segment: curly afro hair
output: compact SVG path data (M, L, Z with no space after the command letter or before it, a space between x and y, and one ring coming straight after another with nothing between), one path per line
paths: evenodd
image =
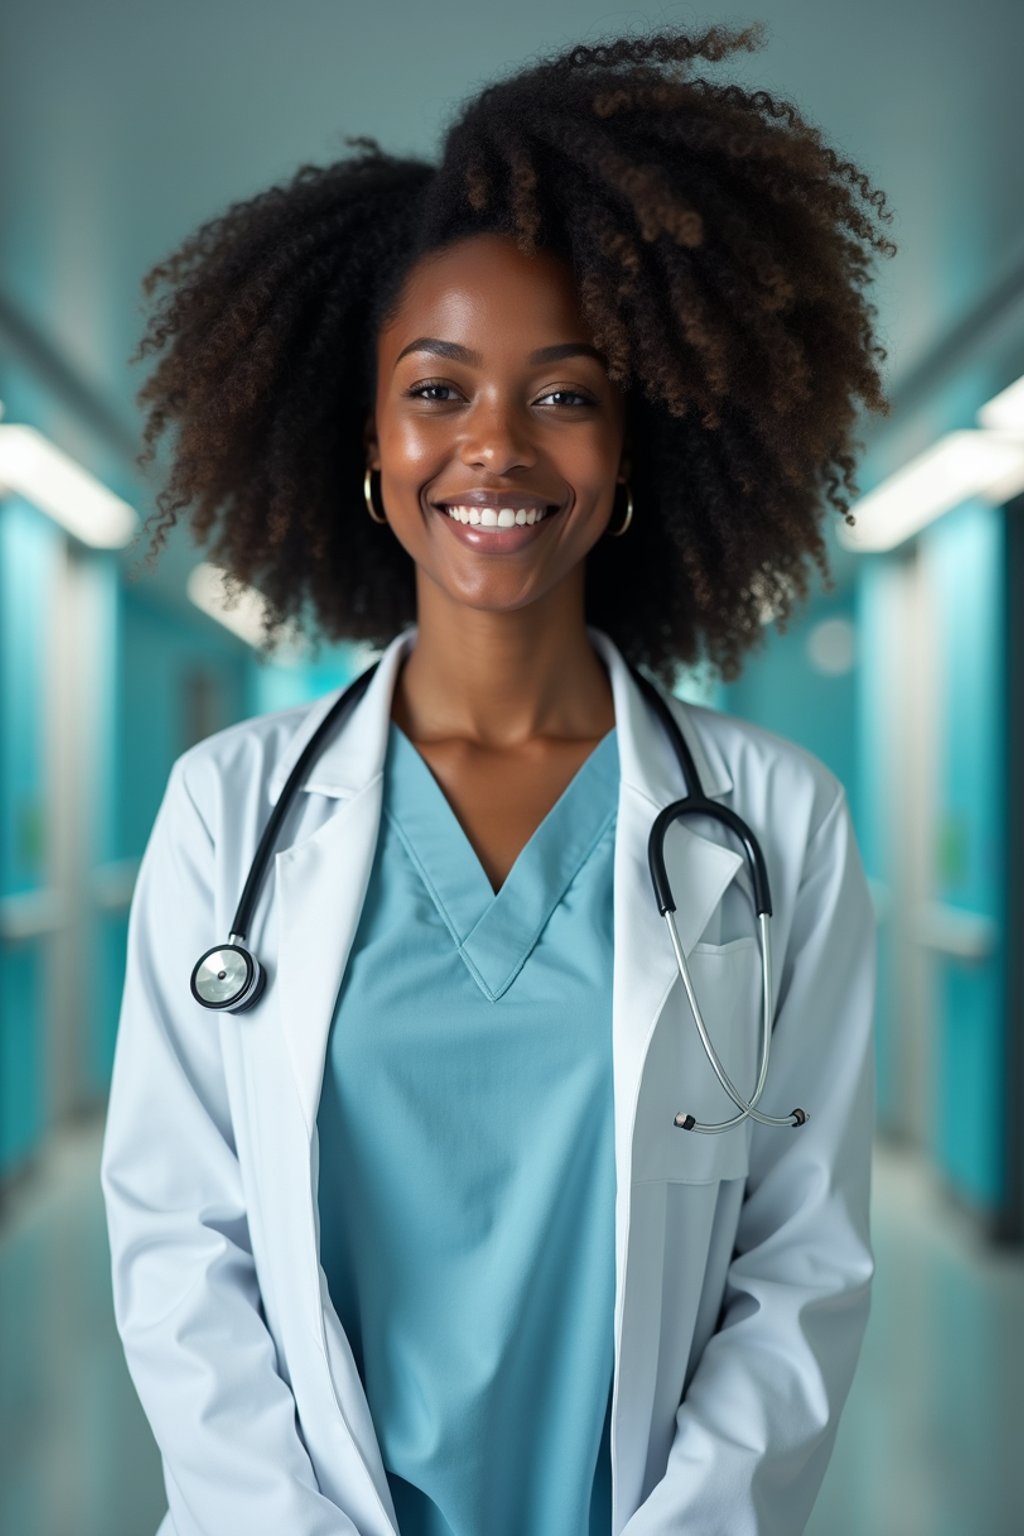
M144 293L169 285L131 362L166 351L136 399L149 407L138 465L147 465L168 422L179 428L168 483L157 497L149 563L186 507L194 536L225 569L228 598L250 585L265 599L264 646L303 622L322 637L382 644L415 619L415 567L399 543L365 515L363 424L376 396L376 339L418 257L476 232L505 234L527 253L546 246L571 264L583 316L624 395L636 517L623 541L599 540L586 558L586 621L608 632L628 660L671 684L678 667L702 661L728 681L762 640L766 605L783 628L796 600L806 598L812 566L832 585L822 524L825 499L851 523L857 402L888 415L876 363L888 355L873 339L874 308L863 296L871 250L896 253L871 218L892 220L883 196L785 101L694 75L693 62L762 44L762 25L739 30L671 31L570 48L497 81L464 105L445 133L440 165L385 154L372 137L347 137L352 155L327 166L303 165L288 182L230 206L144 276Z

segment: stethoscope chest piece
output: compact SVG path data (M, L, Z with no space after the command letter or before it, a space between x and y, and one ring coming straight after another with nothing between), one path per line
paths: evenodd
M197 1002L208 1008L241 1011L250 1007L258 1000L266 984L266 973L254 956L232 936L232 941L213 947L202 955L193 969L190 984L192 994Z

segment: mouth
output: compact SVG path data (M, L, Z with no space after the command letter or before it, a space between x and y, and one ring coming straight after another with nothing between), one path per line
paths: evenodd
M533 505L518 508L432 503L431 508L436 511L453 537L465 547L493 556L511 555L544 537L545 530L563 510L562 504Z
M462 526L486 529L502 530L525 526L532 526L558 513L561 509L561 503L516 508L463 505L456 503L430 503L434 508Z

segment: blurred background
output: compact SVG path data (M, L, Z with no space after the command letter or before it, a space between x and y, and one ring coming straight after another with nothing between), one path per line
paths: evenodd
M888 196L898 257L877 263L874 293L891 416L864 423L856 545L832 539L833 591L820 590L783 635L766 619L766 646L732 687L680 676L679 691L767 727L815 751L846 784L879 918L878 1120L872 1218L879 1266L865 1349L810 1531L824 1536L1009 1536L1024 1529L1024 1253L1021 808L1024 707L1024 7L1016 0L765 0L760 8L562 4L350 4L345 0L180 0L174 8L123 0L7 0L0 19L0 1060L0 1530L13 1536L148 1536L165 1510L158 1455L125 1367L113 1322L98 1164L134 875L173 758L195 741L246 716L321 695L364 666L355 646L257 658L251 609L221 612L217 579L185 536L175 537L155 572L138 577L143 546L129 543L153 505L154 485L133 467L142 419L133 398L145 371L126 365L142 331L140 276L201 222L311 161L339 158L345 134L371 133L392 151L433 155L449 105L537 51L661 24L768 23L767 46L709 71L788 96Z

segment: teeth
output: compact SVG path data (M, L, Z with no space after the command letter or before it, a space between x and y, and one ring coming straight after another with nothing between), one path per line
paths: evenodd
M450 505L445 508L449 515L462 523L476 526L506 528L518 525L531 525L535 522L542 520L546 513L545 508L520 508L515 510L508 508L499 509L486 507Z

